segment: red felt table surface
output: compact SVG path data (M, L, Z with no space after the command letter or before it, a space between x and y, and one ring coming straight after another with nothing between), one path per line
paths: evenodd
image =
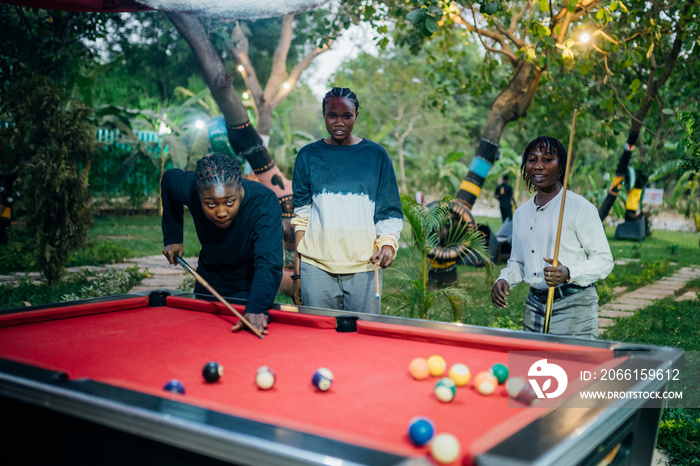
M419 329L360 321L357 333L336 333L334 318L272 311L270 333L262 340L247 332L232 334L230 328L236 317L221 314L223 306L204 301L192 306L192 300L180 301L169 301L182 307L143 307L88 314L68 308L60 308L61 318L49 320L44 311L35 323L19 323L4 315L6 327L0 328L0 357L68 373L71 379L85 378L174 399L240 416L404 455L419 455L427 452L427 447L418 448L410 444L406 428L413 416L426 416L433 420L439 432L451 432L461 440L463 454L468 457L515 430L544 414L543 409L510 407L503 386L492 396L479 395L471 386L458 388L456 398L450 403L443 403L434 398L433 391L437 378L415 381L408 372L408 364L414 357L441 354L449 365L459 362L466 363L473 375L498 363L508 364L508 350L546 350L558 346L522 341L523 348L512 348L513 340L505 338L503 342L481 336ZM265 364L276 372L277 383L270 391L258 390L253 379L257 369ZM312 374L321 366L330 369L336 378L329 392L318 392L311 383ZM213 384L204 382L201 371L205 363L213 360L224 367L223 379ZM169 379L178 379L186 386L185 396L165 394L161 389ZM202 313L184 307L198 307Z

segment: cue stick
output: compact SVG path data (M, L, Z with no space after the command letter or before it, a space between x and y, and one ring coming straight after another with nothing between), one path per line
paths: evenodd
M375 297L376 299L380 299L379 280L378 276L379 270L379 266L378 261L375 261Z
M201 276L181 257L177 254L174 254L174 260L182 266L186 270L194 276L196 280L218 299L222 304L245 324L251 331L262 339L264 338L263 334L259 331L246 319L236 310Z
M566 192L568 185L568 181L572 156L576 119L578 107L575 107L573 115L569 142L567 159L564 176L562 197L559 216L556 236L553 261L552 266L558 266L558 257L561 235L564 211ZM549 333L550 318L552 311L555 290L555 286L550 286L548 292L544 330L545 334Z

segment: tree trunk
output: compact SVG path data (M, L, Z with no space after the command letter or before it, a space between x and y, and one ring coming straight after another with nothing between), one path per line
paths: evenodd
M475 156L456 196L470 211L480 193L484 182L499 152L498 143L508 123L522 117L531 103L538 85L542 70L537 68L530 62L520 61L515 68L512 80L494 101L489 111L479 147Z
M210 40L202 24L197 17L191 14L171 12L165 13L189 44L196 58L206 82L226 121L229 140L234 151L248 161L259 181L270 188L277 194L282 208L285 231L285 242L287 249L294 249L294 240L289 223L293 214L291 182L283 175L270 156L259 134L252 126L247 117L246 110L233 85L231 77L225 68L222 60Z
M682 37L681 24L680 22L676 32L676 38L663 67L664 73L655 80L655 70L652 69L647 83L644 102L632 119L627 141L624 147L622 155L618 163L614 177L607 195L605 199L599 208L599 218L604 221L618 197L621 186L627 176L628 166L646 115L654 99L658 98L658 91L663 86L670 76L678 58L682 45ZM632 217L639 204L635 205L626 206L626 217ZM688 4L683 12L687 11Z

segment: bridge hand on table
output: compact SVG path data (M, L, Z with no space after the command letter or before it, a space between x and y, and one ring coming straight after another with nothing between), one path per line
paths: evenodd
M254 327L262 334L268 334L267 325L268 327L268 316L263 313L257 313L255 314L244 314L244 316L250 323ZM232 332L237 332L244 328L244 323L240 320L232 327Z

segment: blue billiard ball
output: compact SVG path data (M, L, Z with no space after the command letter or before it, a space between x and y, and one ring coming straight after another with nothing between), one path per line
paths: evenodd
M432 438L435 431L435 427L432 421L428 418L418 416L420 417L414 417L409 423L409 436L413 444L417 446L422 446L428 443Z
M331 371L326 368L320 368L313 374L312 381L313 385L320 391L327 391L331 388L333 380L333 375Z
M166 383L164 387L163 386L163 390L179 394L184 394L185 392L185 388L183 384L179 381L175 379L173 379Z

